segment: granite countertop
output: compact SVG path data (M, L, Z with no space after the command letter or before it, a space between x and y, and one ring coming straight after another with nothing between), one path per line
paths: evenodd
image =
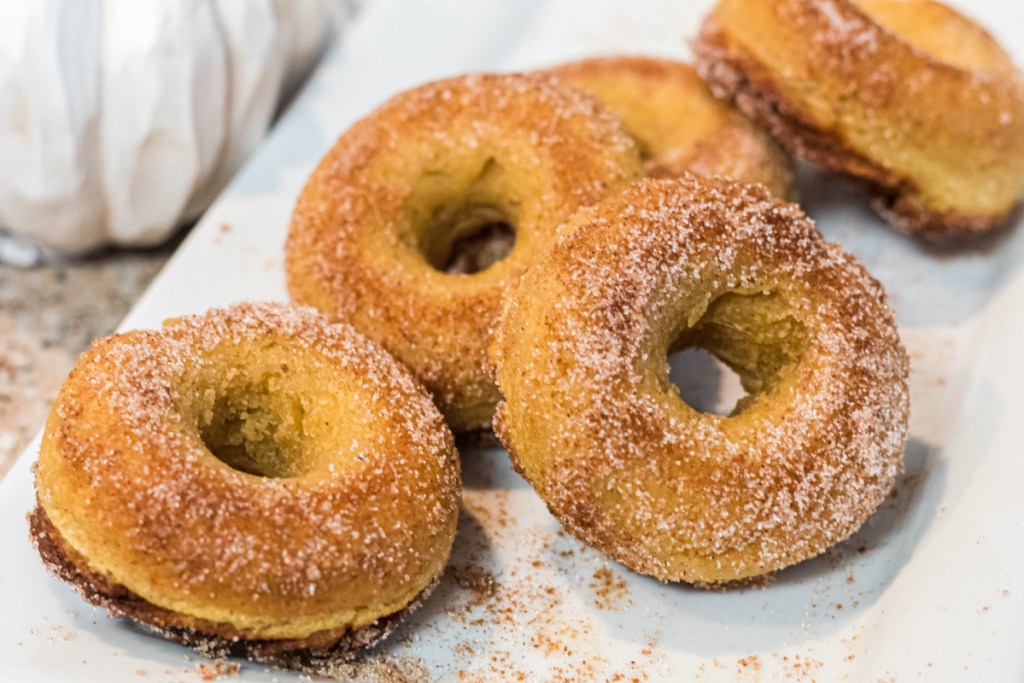
M6 473L16 458L42 426L52 402L64 378L93 339L111 333L169 257L181 238L157 249L142 251L109 251L87 259L24 269L0 264L0 476Z

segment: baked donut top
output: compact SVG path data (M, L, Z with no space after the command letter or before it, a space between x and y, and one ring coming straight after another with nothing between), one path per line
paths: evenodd
M908 412L907 363L882 287L855 259L824 239L798 207L775 200L763 188L689 177L674 181L644 181L576 216L551 254L528 273L508 301L492 354L504 402L494 425L516 461L562 520L576 519L574 533L611 551L628 566L668 580L682 577L666 556L676 552L705 558L717 580L747 576L813 555L852 532L888 493L900 468ZM711 328L745 337L734 365L750 394L730 417L701 413L684 404L668 381L667 352L681 336ZM676 500L669 525L663 517L665 500ZM594 498L610 500L607 511L593 508Z
M295 300L347 321L403 361L428 388L454 431L478 429L488 426L499 396L484 370L487 344L505 291L554 242L557 227L579 207L598 201L643 174L636 146L617 119L594 97L558 84L550 77L513 74L481 74L441 80L399 94L347 130L316 168L297 202L286 247L287 288ZM444 269L456 241L493 222L506 223L516 235L508 255L476 273L451 273Z
M332 323L312 309L273 304L244 303L170 321L161 331L135 331L100 340L84 354L61 391L47 425L37 469L37 498L61 536L92 570L155 605L209 623L227 623L249 638L305 637L315 631L359 626L403 607L441 571L447 558L460 496L459 468L452 436L424 389L387 353L348 326Z
M622 128L621 121L591 95L562 86L551 76L528 74L472 74L425 84L397 95L351 127L315 169L297 205L286 249L290 266L289 288L319 309L345 315L354 298L324 293L300 277L299 267L310 269L321 286L339 293L368 288L361 271L348 263L349 253L360 249L400 255L389 272L377 273L374 279L401 288L395 280L412 277L422 280L421 286L457 289L461 299L502 284L524 270L518 252L547 247L555 231L516 226L515 245L504 260L470 275L443 273L430 252L430 220L419 213L443 213L468 200L502 205L502 200L539 207L552 214L558 206L578 206L598 200L611 188L640 176L637 146ZM472 168L483 180L493 173L518 171L515 197L473 197L472 188L458 187L459 196L448 196L447 176L467 175L462 167ZM535 174L532 183L523 177L527 168ZM443 200L441 206L426 206L434 199ZM368 221L377 229L367 230Z
M405 395L427 397L412 375L379 346L371 343L347 324L333 322L310 307L293 307L282 304L245 302L195 315L168 319L160 331L134 331L94 341L91 350L82 356L85 362L100 362L111 371L102 382L91 376L89 384L103 392L111 410L119 414L128 439L139 442L160 439L160 446L175 447L177 435L165 429L170 410L188 398L189 386L175 384L175 379L219 370L208 356L222 345L254 348L257 352L271 340L281 339L307 355L315 364L328 360L345 366L358 391L378 398L386 387ZM437 414L427 410L410 410L398 402L381 401L375 420L402 425L401 437L419 450L443 452L450 446L445 430L438 428ZM270 488L299 486L298 475L260 478ZM73 418L74 405L56 404L57 414L62 418ZM92 354L96 349L102 350L102 361ZM109 435L96 434L98 441Z

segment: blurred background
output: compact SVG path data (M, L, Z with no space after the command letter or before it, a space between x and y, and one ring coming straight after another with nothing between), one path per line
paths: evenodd
M359 8L361 0L19 0L0 3L0 477L41 425L63 379L92 339L110 333L170 256L190 228L270 128Z

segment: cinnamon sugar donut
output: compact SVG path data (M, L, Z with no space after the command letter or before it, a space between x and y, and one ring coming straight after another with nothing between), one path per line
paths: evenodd
M871 185L876 210L897 227L931 240L982 233L1004 222L1024 190L1024 81L1003 49L980 26L935 0L722 0L705 23L696 46L699 69L717 95L734 98L740 109L764 125L785 147L826 168L862 178Z
M454 431L488 427L499 396L485 369L486 347L504 292L553 242L557 226L578 208L594 202L642 175L638 151L618 120L589 95L551 83L551 79L519 75L473 75L431 83L400 94L346 132L318 166L296 204L286 248L287 283L293 299L347 321L402 360L426 386ZM454 244L496 224L514 229L514 244L505 258L475 273L448 273Z
M232 654L312 672L329 671L331 664L381 639L401 616L425 598L441 576L453 542L460 499L459 465L451 434L424 390L391 356L346 325L331 324L314 311L275 304L241 304L172 322L161 331L134 331L97 341L70 374L48 419L36 470L37 506L31 517L32 535L47 566L93 602L206 654Z
M646 180L580 214L549 256L532 268L508 297L491 353L503 399L494 426L518 469L569 531L634 570L667 581L716 584L758 577L816 555L855 532L887 495L901 470L908 418L907 360L881 287L852 257L825 241L798 207L773 199L764 188L690 177L679 180ZM748 393L729 416L700 413L686 404L668 378L669 351L701 346L735 370Z
M725 176L739 181L762 183L779 198L790 198L793 194L794 171L791 158L764 132L753 125L731 106L715 98L692 66L677 61L636 56L587 59L555 67L547 72L563 82L596 95L614 112L623 118L627 129L637 141L645 160L646 174L652 177L676 177L688 172L704 176Z

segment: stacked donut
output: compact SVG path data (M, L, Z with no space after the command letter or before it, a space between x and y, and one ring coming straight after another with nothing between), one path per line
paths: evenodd
M897 225L929 238L985 232L1002 222L1024 187L1024 98L1017 72L985 32L935 2L722 0L697 43L698 67L646 57L592 59L532 74L474 75L434 82L397 95L346 132L322 160L297 201L286 247L287 287L299 308L247 303L98 342L71 374L51 414L40 455L32 532L45 563L92 601L191 646L319 673L378 640L435 586L452 547L459 501L459 467L451 434L493 427L519 470L569 532L641 574L710 587L752 581L818 554L854 533L888 495L901 471L908 419L908 362L882 287L854 258L824 239L796 204L791 152L868 181L880 210ZM700 412L684 402L668 377L668 354L687 347L703 347L737 372L748 394L727 417Z

